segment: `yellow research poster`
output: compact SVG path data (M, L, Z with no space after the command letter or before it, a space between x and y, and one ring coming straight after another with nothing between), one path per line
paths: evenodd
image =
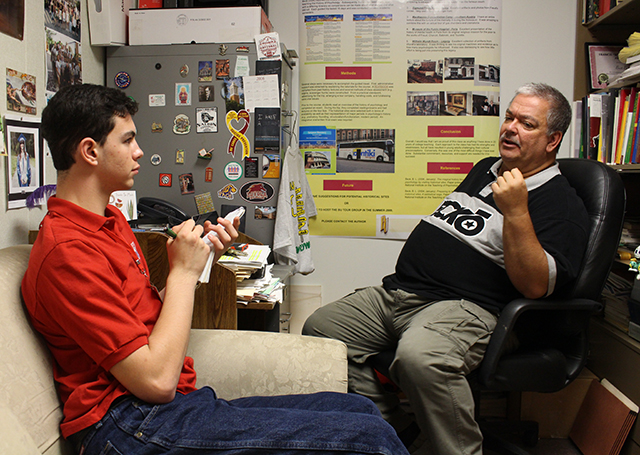
M354 236L405 239L421 218L433 212L442 198L454 189L477 161L486 156L496 156L498 152L500 89L500 38L501 0L300 0L301 82L300 147L318 212L310 224L310 232L315 235Z

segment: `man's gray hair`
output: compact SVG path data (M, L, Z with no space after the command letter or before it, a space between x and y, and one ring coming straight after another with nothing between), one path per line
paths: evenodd
M561 132L563 137L571 123L572 117L572 109L570 104L564 95L558 90L544 83L528 83L517 89L514 98L519 94L533 96L546 100L551 106L547 115L547 136L557 132Z

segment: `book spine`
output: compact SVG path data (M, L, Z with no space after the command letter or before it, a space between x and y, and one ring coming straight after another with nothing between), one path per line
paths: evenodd
M629 164L633 162L633 151L636 134L638 118L638 112L640 101L640 96L636 96L635 104L634 109L632 115L632 119L631 124L629 130L629 134L627 148L627 163Z
M598 159L598 154L600 147L601 116L602 108L602 94L593 94L588 97L590 115L589 120L589 140L588 153L587 157L590 159Z

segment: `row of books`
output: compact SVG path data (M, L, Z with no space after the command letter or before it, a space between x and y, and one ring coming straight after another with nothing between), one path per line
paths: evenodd
M605 93L593 93L586 96L582 99L574 102L574 113L572 139L572 147L574 156L584 158L595 159L608 164L635 164L640 163L640 156L638 156L638 148L640 140L640 131L637 127L640 110L640 89L636 87L625 87L618 89L611 89Z
M587 23L600 17L623 2L625 0L584 0L583 10L583 23Z

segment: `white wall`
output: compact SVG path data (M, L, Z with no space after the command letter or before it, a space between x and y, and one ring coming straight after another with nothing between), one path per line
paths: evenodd
M501 63L501 98L502 114L517 87L526 82L545 82L561 90L569 100L573 100L573 75L574 69L576 1L539 0L534 2L526 0L503 0ZM326 304L335 300L357 288L380 283L382 277L394 271L395 263L404 242L386 240L342 238L311 236L316 271L307 276L293 276L292 286L322 285L322 303ZM269 16L275 28L289 48L301 49L298 42L298 9L292 7L292 0L269 0ZM565 141L560 153L567 156L569 141Z
M23 115L27 117L39 118L43 109L46 105L45 98L46 69L45 60L44 0L25 0L25 16L24 37L22 41L0 33L0 70L3 80L7 68L36 76L37 112L35 116ZM29 229L37 229L45 211L37 208L32 210L26 208L7 210L6 188L4 184L0 192L0 232L4 232L0 239L0 248L21 243L27 243ZM86 0L82 0L82 49L83 81L100 84L104 83L103 49L89 46L89 33L86 9ZM49 158L46 158L45 183L55 183L55 171ZM6 182L6 158L0 160L0 180ZM6 101L2 100L0 104L0 115L17 114L6 110Z

